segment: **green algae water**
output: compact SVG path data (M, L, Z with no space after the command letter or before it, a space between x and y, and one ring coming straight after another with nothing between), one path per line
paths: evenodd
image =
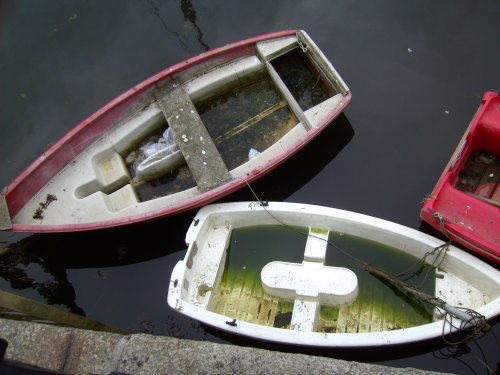
M276 319L278 324L285 326L290 323L293 301L280 301L266 294L262 287L260 276L262 268L271 261L285 261L297 263L302 262L307 236L308 228L294 227L290 229L277 225L275 226L256 226L237 229L233 230L227 251L226 262L219 292L215 300L214 306L215 311L237 319L267 325L274 325Z
M384 270L396 276L401 280L411 285L416 286L431 295L435 294L435 271L430 266L420 267L420 260L395 248L387 246L371 240L331 231L328 242L334 245L328 247L325 264L329 266L343 267L351 269L358 277L359 294L355 303L348 307L349 317L345 324L341 322L346 332L360 332L402 328L415 326L432 322L433 310L430 306L411 297L386 281L381 280L360 267L352 257L362 260L370 265ZM322 309L323 315L328 314L327 309ZM360 316L358 323L353 318Z
M434 295L435 276L434 271L427 267L414 274L419 268L420 260L398 250L373 241L335 232L330 232L329 241L334 246L328 246L325 265L349 268L358 275L359 293L357 300L350 306L340 308L321 306L317 330L321 332L341 332L345 333L372 332L416 326L432 321L432 309L413 299L392 285L380 280L358 266L345 252L374 266L398 275L403 271L407 271L400 279L412 285L418 286L428 293ZM256 226L236 229L232 232L220 289L213 305L214 311L239 320L289 329L294 301L286 301L267 295L262 288L260 274L263 267L271 261L302 262L309 228L303 227L287 227L277 226Z

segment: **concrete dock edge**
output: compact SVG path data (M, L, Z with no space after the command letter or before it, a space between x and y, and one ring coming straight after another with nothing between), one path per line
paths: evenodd
M285 353L260 349L180 339L169 337L140 334L125 335L53 326L28 322L0 319L0 337L8 341L8 346L4 360L8 362L18 362L63 373L76 374L235 374L245 373L260 374L298 374L317 373L340 374L427 374L431 372L410 368L398 368L299 354Z

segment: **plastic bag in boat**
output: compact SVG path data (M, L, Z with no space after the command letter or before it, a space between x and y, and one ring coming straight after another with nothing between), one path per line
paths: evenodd
M259 155L260 153L260 152L252 148L249 151L248 157L249 159L250 160Z
M175 140L174 132L168 127L163 133L161 137L153 136L135 151L131 152L125 160L130 167L134 179L143 180L147 180L155 178L175 169L185 163L184 158Z
M145 157L146 158L159 152L172 146L176 145L175 135L171 130L169 126L164 132L162 136L155 142L150 142L140 147L140 150ZM172 153L174 148L172 147Z

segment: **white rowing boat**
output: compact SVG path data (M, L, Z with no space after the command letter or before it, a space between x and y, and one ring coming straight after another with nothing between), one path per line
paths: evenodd
M261 340L298 345L325 347L371 347L409 343L438 338L444 333L449 335L465 329L482 332L488 328L487 321L500 315L500 272L479 259L424 233L381 219L342 210L303 204L270 202L267 207L254 202L208 205L199 211L186 235L187 255L174 267L169 284L168 305L178 312L224 331ZM422 258L426 266L420 269Z

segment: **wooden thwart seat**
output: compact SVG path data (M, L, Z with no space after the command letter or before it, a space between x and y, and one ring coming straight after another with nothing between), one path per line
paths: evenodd
M169 125L176 136L176 140L197 184L199 189L203 192L210 190L226 182L232 178L216 147L195 108L191 100L181 85L176 84L172 84L167 87L158 90L155 95L159 105Z

